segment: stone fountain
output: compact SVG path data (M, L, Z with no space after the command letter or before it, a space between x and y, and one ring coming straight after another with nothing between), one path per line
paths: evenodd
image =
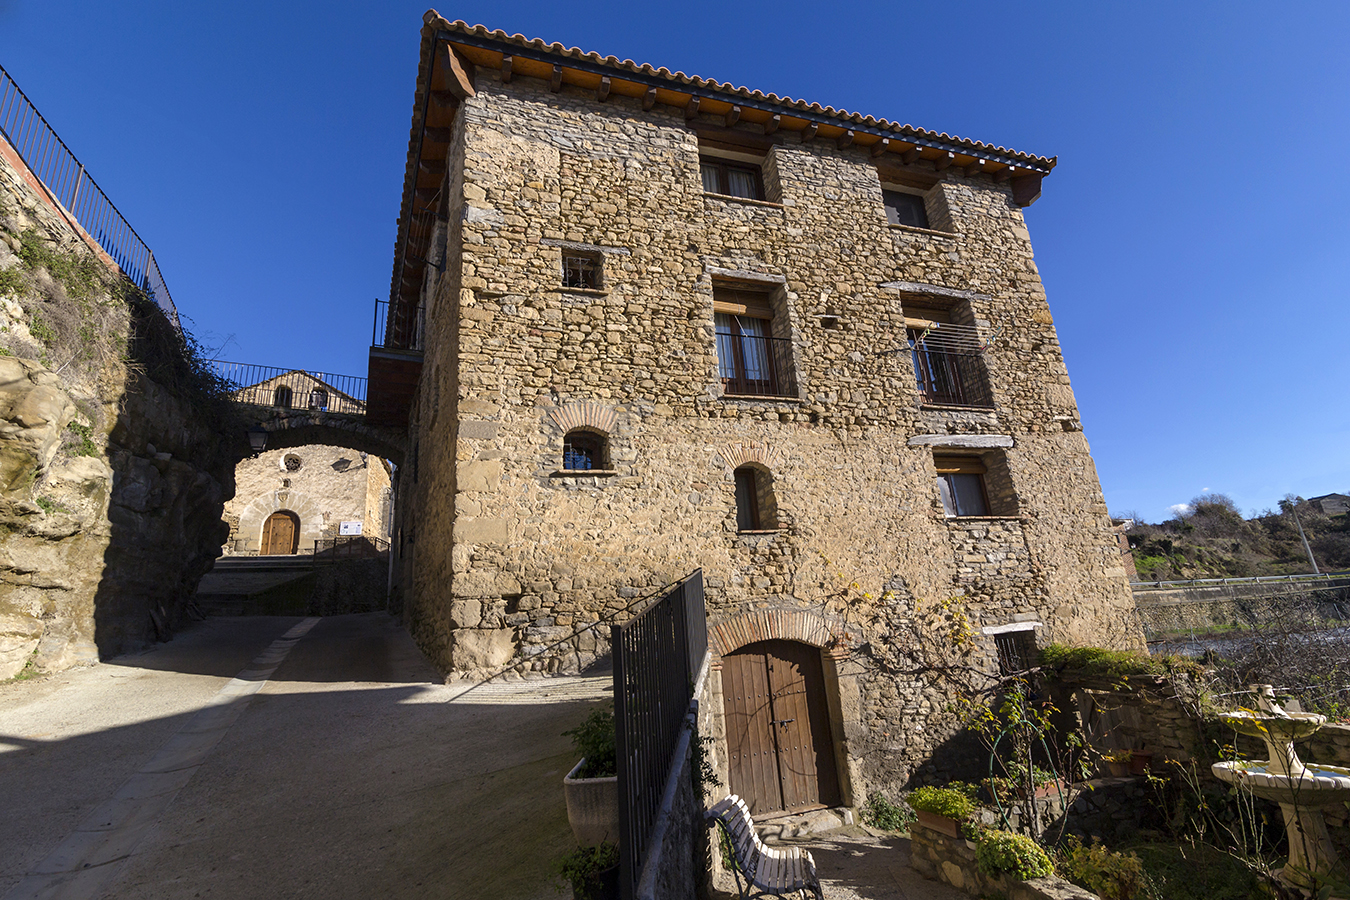
M1211 768L1217 778L1251 791L1256 796L1280 804L1288 832L1289 860L1278 876L1288 885L1314 891L1323 880L1320 876L1334 872L1343 879L1345 872L1339 869L1339 857L1328 836L1322 807L1350 800L1350 768L1302 763L1295 752L1294 743L1308 738L1325 724L1326 716L1308 713L1288 713L1276 702L1272 685L1252 685L1260 711L1240 711L1223 714L1222 720L1242 734L1265 740L1269 758L1264 762L1238 760L1216 763Z

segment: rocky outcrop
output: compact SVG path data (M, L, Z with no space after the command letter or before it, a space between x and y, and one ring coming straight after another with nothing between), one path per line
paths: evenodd
M231 495L235 448L225 436L243 432L228 426L228 408L193 378L191 351L159 311L92 250L61 209L0 158L0 680L26 673L48 673L125 652L168 636L185 615L197 582L219 551L227 529L220 519L224 501Z

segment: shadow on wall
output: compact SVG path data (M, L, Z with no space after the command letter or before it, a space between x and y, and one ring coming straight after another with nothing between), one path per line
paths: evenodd
M102 660L167 638L188 619L188 604L202 575L211 567L229 530L221 519L225 500L234 493L233 466L249 451L242 416L198 363L192 349L157 310L139 307L133 308L129 369L114 424L108 433L107 460L113 471L107 516L108 542L103 552L102 572L93 600L94 639Z

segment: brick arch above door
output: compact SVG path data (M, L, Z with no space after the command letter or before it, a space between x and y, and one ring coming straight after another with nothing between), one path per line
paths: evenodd
M810 610L768 609L748 612L709 626L709 647L715 660L744 646L768 640L782 640L798 642L825 649L832 657L841 658L847 655L847 642L841 623Z

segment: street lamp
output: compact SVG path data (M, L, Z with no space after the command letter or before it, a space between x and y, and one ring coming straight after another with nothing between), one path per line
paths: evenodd
M268 436L268 432L263 428L256 425L248 429L247 434L250 445L255 454L261 453L265 449Z

